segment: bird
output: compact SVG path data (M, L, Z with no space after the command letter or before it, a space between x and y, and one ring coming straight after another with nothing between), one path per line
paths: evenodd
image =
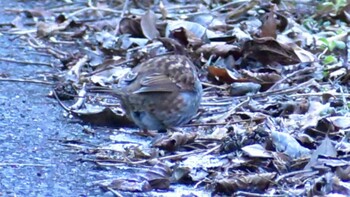
M133 67L130 71L120 78L117 86L112 87L112 94L120 99L122 109L125 111L126 116L134 122L142 131L146 132L149 130L167 130L165 129L181 126L187 123L196 115L200 105L203 89L197 74L195 66L190 59L183 55L164 55L151 58Z

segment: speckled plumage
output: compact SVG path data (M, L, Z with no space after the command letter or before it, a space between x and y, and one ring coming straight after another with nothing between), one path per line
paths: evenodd
M157 130L180 126L190 121L193 116L197 113L202 95L202 87L193 64L187 57L180 55L166 55L150 59L136 66L128 73L119 80L118 87L119 97L122 105L128 117L138 126L144 130Z

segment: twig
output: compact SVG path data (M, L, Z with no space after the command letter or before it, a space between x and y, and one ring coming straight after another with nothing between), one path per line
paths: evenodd
M213 103L205 102L201 102L200 105L203 106L226 106L232 104L232 102L223 102Z
M265 195L260 193L256 193L241 191L239 191L233 194L235 195L232 196L244 196L259 197L285 197L284 193L283 195L278 194L278 195L265 194Z
M288 75L282 79L278 81L265 92L270 92L274 90L277 86L294 76L300 75L300 74L308 72L313 72L315 69L315 67L306 67L306 68L299 70L296 71Z
M35 33L38 31L35 29L30 29L28 30L16 30L18 31L14 30L13 32L6 31L8 32L3 32L1 33L12 35L23 35L28 34Z
M303 170L295 171L288 173L282 175L277 178L276 178L275 182L277 183L282 180L288 177L297 175L298 174L314 173L316 174L320 172L319 171L315 171L310 169L306 169L308 170Z
M220 116L215 119L220 122L222 121L225 121L226 119L227 118L233 114L237 109L247 104L251 99L248 97L247 99L237 105L236 105L233 107L227 112ZM227 122L226 123L227 125Z
M70 14L69 14L67 18L71 18L76 15L87 11L101 11L115 13L119 13L117 14L121 13L120 11L107 8L90 7L85 7L87 8L83 8L74 12Z
M112 69L118 66L129 63L134 61L134 59L129 59L131 60L125 60L113 65L114 66L111 66L101 69L93 71L85 75L88 76L92 76L101 72Z
M129 160L128 162L122 162L121 160L119 164L114 164L106 163L95 161L98 165L105 166L118 166L126 163L132 165L143 164L149 162L151 160L157 160L161 161L166 160L180 158L185 158L187 156L194 154L198 154L205 151L201 150L195 150L193 151L180 153L176 155L171 155L158 158L146 159L134 162ZM124 158L127 159L129 158Z
M323 96L325 94L329 94L333 96L342 97L350 97L350 94L342 93L336 93L320 92L315 92L313 93L307 93L293 94L288 96L291 97L302 97L317 96Z
M225 125L229 124L226 122L222 123L207 123L189 124L181 126L183 127L190 127L205 126L212 126ZM228 123L230 124L234 124L238 123L247 122L258 121L265 120L265 116L264 118L260 118L250 119L235 121L230 122Z
M0 166L16 166L23 167L27 166L40 167L52 167L56 165L51 164L47 165L49 164L33 164L27 163L29 164L21 163L0 163Z
M12 62L13 63L25 64L40 65L48 66L53 67L53 65L49 63L42 62L38 62L24 61L17 60L11 59L0 57L0 61Z
M83 57L78 60L76 64L72 66L72 67L67 73L68 76L72 76L76 78L77 79L79 79L81 72L82 67L87 63L89 59L88 55L84 55Z
M53 90L53 95L56 99L60 106L67 112L71 112L71 111L67 106L63 104L61 100L59 98L57 94L56 90Z
M226 87L224 86L220 86L208 83L204 82L200 82L202 83L202 85L209 87L218 88L216 89L226 90L227 89L227 85Z
M0 78L0 81L4 81L17 82L22 82L35 83L49 85L53 85L55 84L50 82L44 81L43 81L32 79L14 79L4 78Z
M210 149L201 155L202 156L208 155L209 154L217 150L221 147L221 143L220 145L218 145Z
M310 86L313 85L317 84L315 80L314 79L310 79L310 80L303 83L297 85L288 89L280 89L269 92L265 92L259 93L253 95L241 96L235 98L245 98L249 97L254 98L264 97L270 95L274 95L285 94L298 91L305 88Z
M53 48L54 47L49 47L42 44L35 38L30 35L28 36L31 37L27 39L28 44L32 47L36 49L43 49L47 51L50 54L59 59L63 59L68 56L68 53L66 53L57 49Z
M110 187L106 187L106 189L107 189L111 192L116 196L119 197L123 197L123 195L122 195L117 191L113 189Z

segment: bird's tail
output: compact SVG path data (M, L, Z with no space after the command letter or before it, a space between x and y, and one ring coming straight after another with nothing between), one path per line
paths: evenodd
M98 86L89 86L91 87L87 87L87 91L91 93L101 93L108 94L119 97L124 95L122 91L119 88Z

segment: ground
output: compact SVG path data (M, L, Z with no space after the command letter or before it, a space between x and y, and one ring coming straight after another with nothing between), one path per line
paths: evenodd
M54 99L47 97L48 94L52 87L48 85L28 83L6 82L0 81L0 178L0 196L94 196L101 192L98 187L88 186L98 179L100 171L94 170L92 164L77 161L78 155L73 153L69 153L69 150L58 143L59 140L66 139L82 139L92 137L82 132L83 126L77 123L69 123L63 115L62 110ZM3 34L0 37L0 51L1 57L29 61L34 61L51 62L49 58L37 54L26 46L26 42L21 41L14 36ZM35 77L44 72L53 72L51 68L45 66L27 65L0 61L0 75L8 75L12 78L18 78ZM34 6L35 4L9 0L10 1L0 1L0 12L4 13L3 8L14 8ZM9 22L14 16L1 14L0 19L0 23Z

